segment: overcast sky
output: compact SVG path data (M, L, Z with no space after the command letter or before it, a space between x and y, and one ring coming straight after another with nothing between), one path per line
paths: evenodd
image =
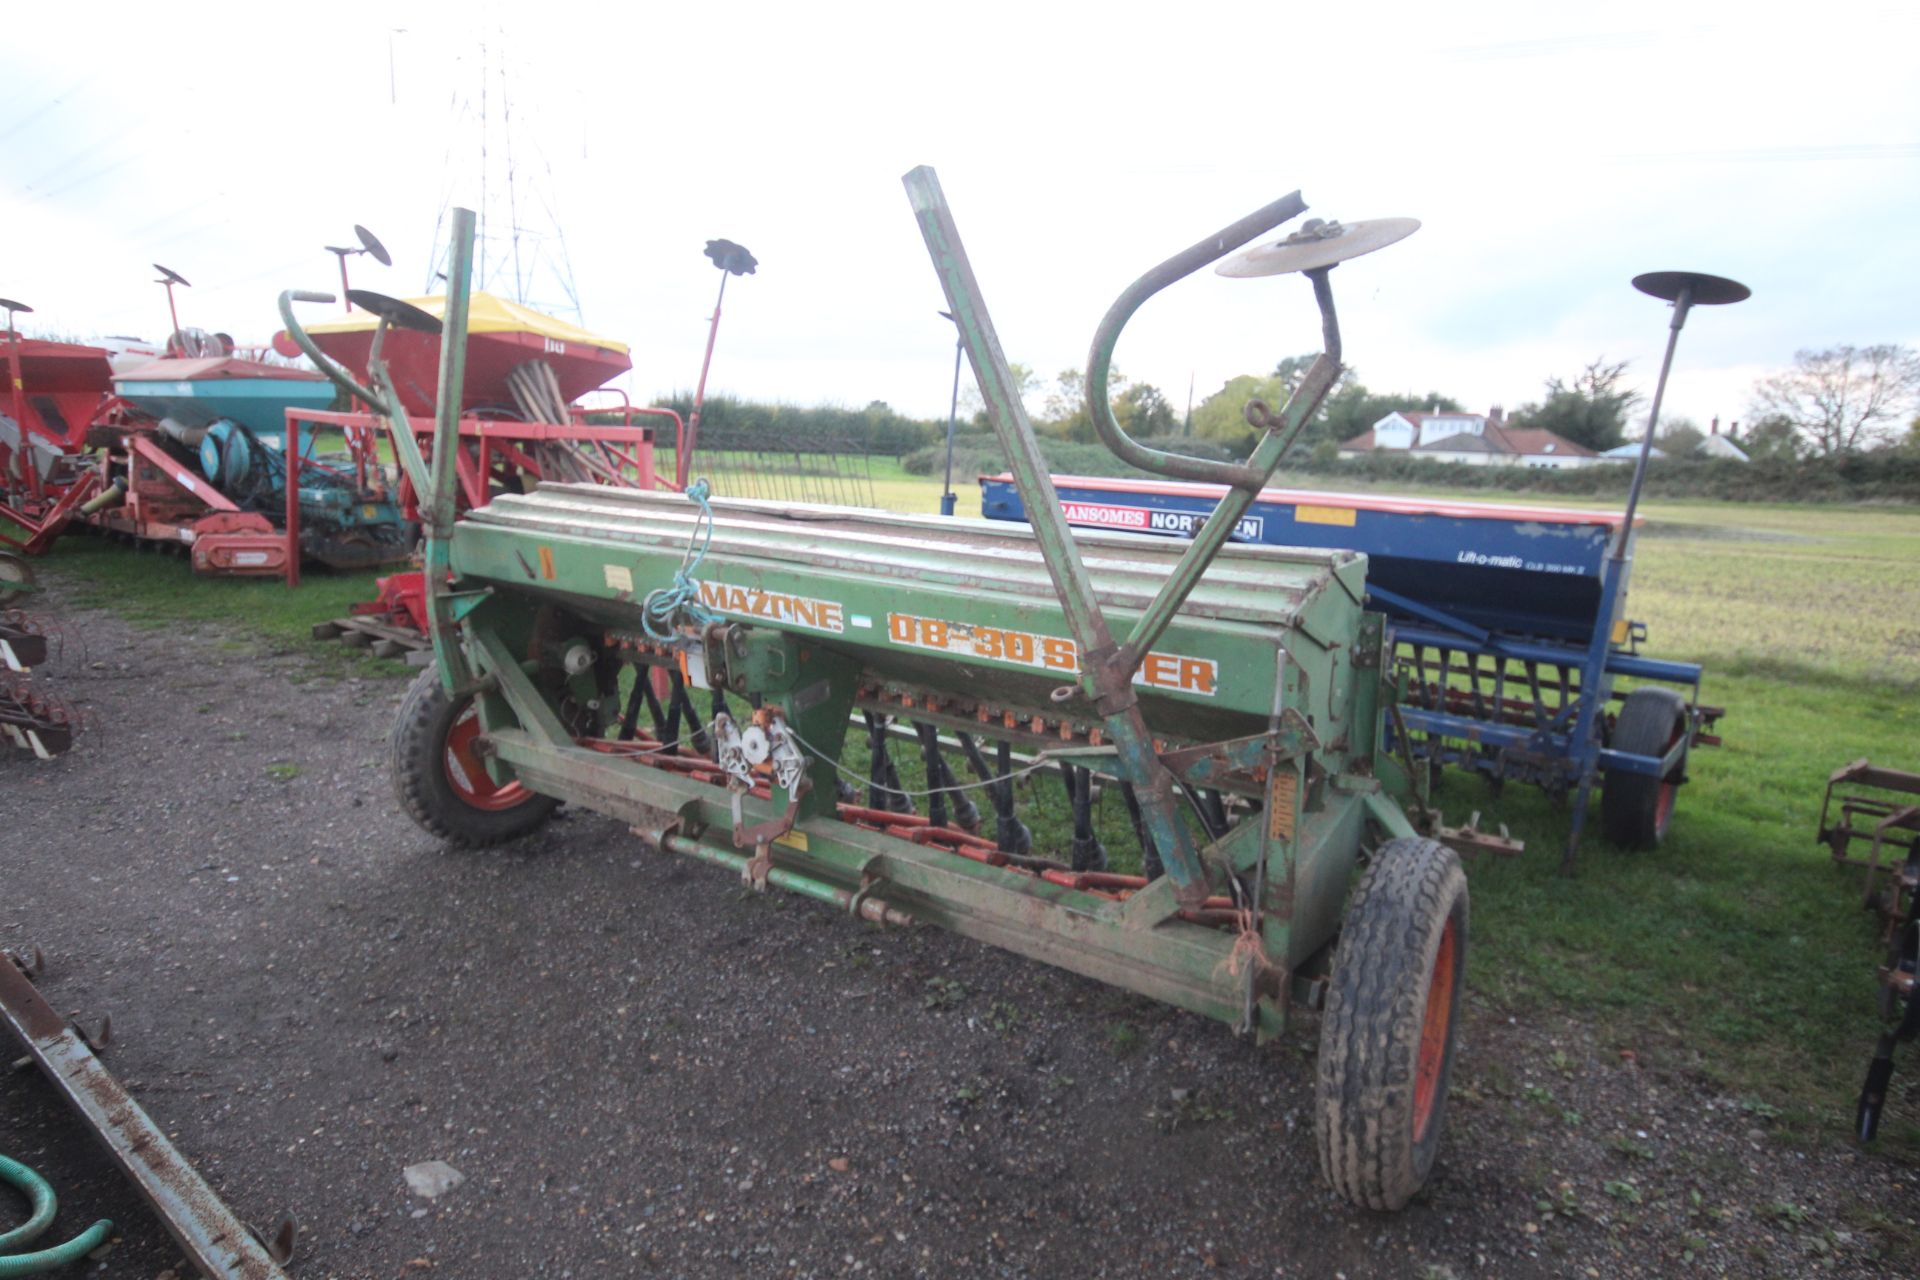
M729 287L712 387L797 403L885 401L916 416L945 415L953 349L941 295L898 179L917 163L937 167L1008 354L1047 375L1083 363L1094 324L1132 277L1215 228L1297 187L1319 217L1417 216L1418 235L1334 273L1350 362L1374 389L1448 392L1475 409L1538 398L1543 380L1605 355L1650 389L1668 317L1627 283L1647 269L1697 269L1742 279L1755 295L1740 307L1696 311L1682 342L1668 409L1699 420L1745 418L1751 380L1807 346L1920 341L1920 4L1731 4L1157 4L1026 4L739 5L263 5L201 20L158 5L13 5L0 62L0 293L39 308L28 330L162 337L168 324L152 261L185 274L181 321L264 342L282 287L338 287L330 245L364 222L394 251L393 269L355 259L354 284L403 295L425 292L436 225L449 199L479 202L480 96L486 86L493 261L504 262L509 141L524 270L543 226L562 225L585 325L633 346L636 396L694 384L717 279L702 244L729 236L759 256L761 272ZM1317 343L1311 296L1299 279L1227 280L1204 274L1149 303L1122 339L1117 364L1176 404ZM535 271L534 301L560 297L554 276ZM510 273L496 265L492 288L513 294Z

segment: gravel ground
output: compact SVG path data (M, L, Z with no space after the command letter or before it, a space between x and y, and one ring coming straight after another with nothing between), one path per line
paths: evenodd
M99 722L74 753L47 765L0 757L0 944L39 943L49 958L42 988L58 1008L114 1019L107 1061L239 1214L260 1223L290 1208L304 1225L295 1276L1170 1276L1912 1275L1917 1172L1844 1149L1801 1150L1773 1133L1766 1110L1714 1095L1655 1052L1625 1053L1564 1018L1518 1020L1470 1005L1442 1162L1425 1200L1392 1217L1349 1210L1319 1180L1311 1137L1311 1025L1256 1051L1211 1024L933 930L878 932L796 899L746 894L722 872L660 856L597 815L571 811L519 846L480 854L444 851L398 814L384 769L384 736L403 684L323 675L332 667L206 626L146 631L93 611L68 614L69 654L50 679ZM0 1149L49 1173L62 1193L61 1238L102 1214L119 1223L117 1242L87 1272L117 1278L190 1274L160 1228L35 1071L0 1072ZM434 1159L459 1169L465 1181L433 1200L410 1193L403 1168Z

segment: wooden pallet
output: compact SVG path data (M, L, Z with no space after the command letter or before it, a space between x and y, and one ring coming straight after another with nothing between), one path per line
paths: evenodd
M424 667L432 662L431 648L427 637L370 617L350 616L316 624L312 628L313 638L323 640L336 639L350 647L365 648L378 657L404 659L409 665Z

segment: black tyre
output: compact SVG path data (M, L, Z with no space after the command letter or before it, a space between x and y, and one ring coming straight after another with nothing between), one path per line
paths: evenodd
M401 807L423 830L455 844L478 847L497 844L529 833L549 818L558 802L514 782L499 785L489 777L475 747L480 730L477 707L471 697L451 701L441 686L437 672L429 667L416 678L403 701L390 738L390 761L396 796Z
M1600 811L1602 831L1608 841L1629 849L1653 849L1663 841L1671 822L1678 787L1685 779L1687 751L1684 747L1671 768L1661 777L1609 771L1603 775ZM1664 757L1676 742L1690 741L1691 727L1685 700L1673 690L1649 687L1630 691L1615 722L1611 743L1614 750L1645 756Z
M1337 946L1322 1025L1318 1058L1315 1130L1323 1174L1336 1192L1361 1208L1399 1210L1419 1191L1431 1170L1439 1144L1455 1044L1468 941L1469 899L1466 879L1455 852L1431 839L1402 837L1381 847L1355 887Z

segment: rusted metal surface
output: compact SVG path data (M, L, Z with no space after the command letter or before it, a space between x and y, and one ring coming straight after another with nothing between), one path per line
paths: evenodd
M1884 791L1920 797L1920 774L1875 765L1863 758L1831 773L1823 801L1817 840L1828 846L1836 863L1865 867L1878 861L1877 851L1867 859L1853 858L1848 849L1854 839L1871 839L1878 843L1891 843L1910 852L1916 843L1912 833L1919 829L1907 822L1888 823L1888 819L1912 810L1913 805L1903 805L1884 796L1869 795L1866 791ZM1835 800L1840 802L1835 814Z
M81 724L79 710L66 699L36 689L17 677L0 673L0 739L43 760L70 750Z
M1827 846L1835 864L1863 868L1866 872L1862 898L1863 905L1883 917L1883 935L1890 938L1907 916L1907 907L1920 883L1920 774L1876 765L1863 758L1831 773L1826 789L1816 839ZM1857 840L1868 845L1865 856L1856 855L1852 847Z
M47 637L39 626L22 610L0 611L0 668L18 673L43 664L49 655Z
M286 1274L245 1223L236 1217L120 1083L97 1059L82 1036L68 1025L38 991L18 962L10 955L0 959L0 1014L56 1089L67 1099L152 1207L179 1247L208 1280L286 1280ZM276 1239L288 1239L284 1222L274 1233Z
M1863 757L1831 773L1823 799L1816 840L1828 847L1834 865L1865 869L1862 906L1878 918L1884 959L1876 974L1883 1027L1856 1109L1855 1134L1863 1143L1875 1138L1887 1097L1898 1043L1920 1037L1920 774L1876 765ZM1867 843L1864 858L1852 851L1855 840Z
M1898 888L1877 905L1887 920L1886 961L1878 968L1879 1010L1884 1022L1856 1109L1856 1137L1864 1143L1875 1138L1888 1093L1894 1068L1894 1053L1899 1043L1920 1038L1920 896L1916 896L1915 857L1911 854L1899 873Z
M769 865L765 881L776 887L840 907L870 922L899 927L914 924L913 917L881 900L866 895L864 890L857 892L839 888L808 876ZM751 874L751 860L742 855L719 849L689 838L675 835L667 837L660 846L664 850L729 868L746 876Z
M84 725L81 710L67 699L33 682L28 673L48 660L60 639L59 629L19 609L0 609L0 742L44 760L69 750Z
M1516 856L1524 851L1524 843L1510 837L1505 824L1501 824L1497 833L1482 830L1479 825L1480 815L1476 810L1461 826L1434 825L1432 836L1464 856L1480 853L1489 853L1504 856Z

